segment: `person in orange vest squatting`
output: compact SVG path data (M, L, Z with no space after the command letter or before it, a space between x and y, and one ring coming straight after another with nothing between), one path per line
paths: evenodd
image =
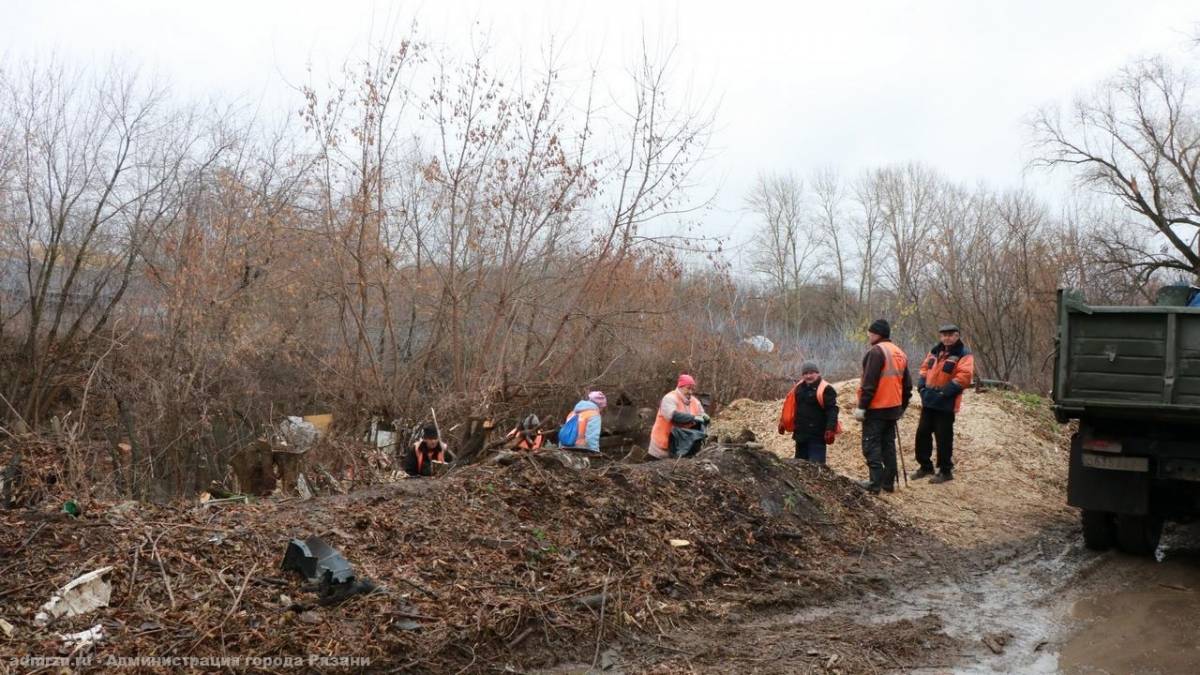
M409 476L420 477L428 477L433 475L433 466L435 462L446 462L447 448L445 443L440 440L438 429L433 425L426 425L423 430L421 440L417 441L404 459L404 469Z
M914 443L919 468L909 476L914 480L933 475L930 483L942 483L953 479L953 427L956 416L961 407L963 391L973 383L974 361L972 353L961 340L961 332L955 324L939 326L939 341L921 363L917 387L923 403ZM937 476L932 461L933 445L935 438L937 450Z
M694 453L703 437L703 430L712 419L704 412L701 402L693 395L696 385L695 379L687 374L681 374L678 379L676 389L668 393L662 398L652 430L647 456L654 459L663 459L673 456L689 456ZM678 436L690 437L685 448L678 448ZM691 430L692 434L677 434L676 430Z
M564 421L558 432L558 442L560 447L578 449L599 454L602 425L601 411L607 406L606 394L599 391L591 391L584 400L580 400Z
M912 386L905 353L890 340L890 326L886 320L878 319L868 327L868 338L871 345L863 359L863 370L857 397L857 407L853 416L862 423L862 449L869 471L869 480L860 483L870 494L877 494L882 490L892 493L898 473L896 447L897 424L910 402Z
M511 445L512 449L520 451L530 451L535 452L541 449L545 442L545 435L541 427L541 422L536 415L530 414L508 433L505 438Z
M796 445L795 458L821 464L826 464L827 446L833 443L839 430L837 396L837 391L823 379L816 363L810 361L802 364L800 381L789 391L782 409L778 430L780 435L791 432Z

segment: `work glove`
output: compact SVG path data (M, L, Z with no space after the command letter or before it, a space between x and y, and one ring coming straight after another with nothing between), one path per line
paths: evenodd
M858 408L854 411L853 415L856 420L861 421L865 420L866 409Z
M711 421L711 417L706 413L700 415L695 417L698 422L704 425L708 425Z
M786 434L786 430L781 426L779 427L778 428L778 435L782 435Z
M828 430L824 432L824 441L826 445L834 444L835 439L835 432L832 430Z

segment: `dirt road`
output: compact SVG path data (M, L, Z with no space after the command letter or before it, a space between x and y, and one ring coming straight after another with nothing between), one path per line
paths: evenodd
M917 529L930 533L946 547L936 551L892 551L888 554L904 561L880 587L834 604L755 618L725 633L734 636L773 636L802 645L790 651L752 639L742 639L744 648L703 665L720 670L739 670L737 662L759 672L837 671L839 659L830 657L849 645L864 645L863 634L912 640L916 650L907 663L877 662L880 671L987 673L1192 673L1200 666L1200 643L1194 636L1200 620L1200 527L1169 526L1158 560L1132 558L1115 552L1096 553L1083 548L1073 510L1065 507L1065 441L1070 430L1048 423L1048 412L1038 400L1001 392L969 393L960 422L957 481L939 487L922 480L882 500ZM790 454L790 440L773 433L779 403L733 403L720 429L751 428L780 456ZM830 449L830 465L839 472L859 478L864 472L853 428ZM900 426L912 470L911 442L916 415L911 411ZM841 635L827 640L828 628Z

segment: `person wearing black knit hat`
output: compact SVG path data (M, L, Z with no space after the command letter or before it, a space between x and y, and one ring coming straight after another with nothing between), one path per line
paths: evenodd
M405 457L404 462L404 469L409 476L420 477L434 476L434 463L446 463L447 445L440 440L440 433L435 425L430 424L425 426L422 432L422 438L415 443Z
M882 491L893 492L898 473L896 447L897 423L907 408L912 394L912 384L905 352L890 340L890 325L885 319L877 319L868 327L868 338L871 346L863 358L863 370L857 394L857 406L853 416L862 422L862 449L869 473L869 480L862 482L863 487L874 495Z

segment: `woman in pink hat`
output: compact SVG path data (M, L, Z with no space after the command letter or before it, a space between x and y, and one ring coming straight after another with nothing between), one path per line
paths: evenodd
M606 395L600 391L591 391L586 398L578 402L572 411L567 417L560 431L560 446L568 447L596 453L600 452L600 439L602 427L601 411L607 406ZM568 428L573 428L573 437L568 443L564 443L563 433Z
M671 433L675 428L700 429L708 424L710 420L699 400L693 395L696 384L695 378L687 374L681 374L678 379L676 389L666 394L661 401L652 433L648 451L650 456L657 459L664 459L671 456Z

